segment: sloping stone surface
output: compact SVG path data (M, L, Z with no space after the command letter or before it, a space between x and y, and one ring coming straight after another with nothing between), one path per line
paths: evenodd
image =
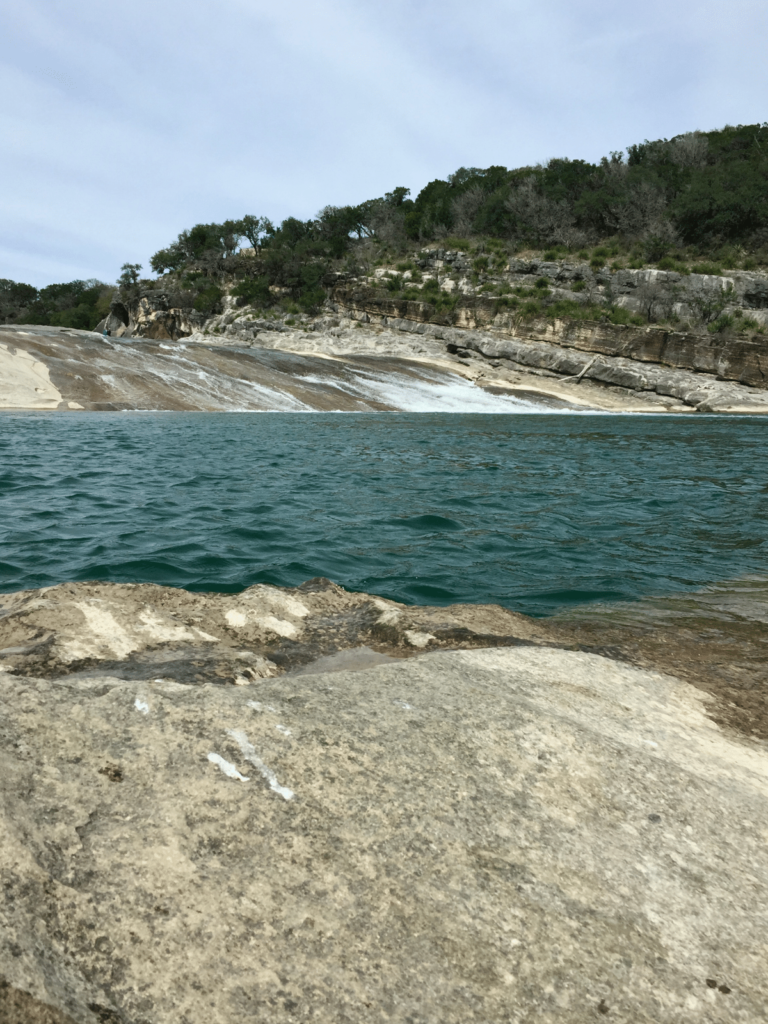
M754 1022L766 1019L768 768L765 746L726 735L706 715L701 693L677 680L582 652L522 648L435 653L358 672L266 678L245 688L71 676L43 679L1 673L0 870L5 895L0 910L0 1007L23 1004L45 1021L215 1024L234 1021L563 1022Z

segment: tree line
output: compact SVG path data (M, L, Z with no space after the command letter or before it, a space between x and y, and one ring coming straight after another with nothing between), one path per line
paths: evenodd
M669 261L669 254L687 246L700 261L718 254L722 263L734 265L732 251L756 253L764 262L768 257L768 123L684 135L630 146L626 153L614 152L597 163L558 157L536 167L461 168L446 178L432 180L413 199L405 186L357 205L325 207L315 218L305 221L289 217L276 228L268 219L254 215L220 224L201 224L181 233L175 242L151 257L154 272L174 275L192 293L198 309L213 311L222 294L219 282L228 276L237 280L233 292L254 305L269 306L285 296L306 310L322 302L324 290L339 272L357 273L379 253L397 254L434 241L497 240L510 252L534 248L562 256L611 240L613 248L632 249L639 264ZM257 259L237 259L241 240L246 238Z
M110 303L116 287L94 279L49 285L37 290L34 286L0 278L0 323L21 323L54 326L90 330L109 312Z
M219 308L225 285L243 301L262 307L288 301L307 311L318 307L338 274L360 272L378 255L404 253L417 246L443 240L494 239L509 252L540 248L562 256L611 239L614 247L631 248L641 263L658 263L685 246L703 259L726 252L753 253L761 263L768 261L768 123L701 131L630 146L625 153L615 152L595 163L559 157L541 165L510 169L503 166L461 168L446 178L430 181L413 199L405 186L357 205L327 206L314 218L304 221L291 216L275 227L266 217L251 215L226 222L194 225L152 256L149 264L175 303L211 313ZM37 290L11 281L0 281L0 319L68 326L93 326L103 314L107 286L95 281L78 281ZM137 288L138 265L125 264L120 283L123 293ZM243 255L244 242L253 252Z

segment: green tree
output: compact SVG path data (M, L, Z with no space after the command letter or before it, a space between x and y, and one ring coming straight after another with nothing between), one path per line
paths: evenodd
M721 238L736 241L763 227L768 226L768 158L750 161L731 162L708 167L696 173L689 186L679 197L673 207L673 214L685 240L694 243L704 243Z
M245 215L239 223L241 235L247 238L253 248L258 248L263 237L274 234L275 229L271 222L268 218L251 215Z
M126 263L121 266L121 273L118 280L121 291L127 291L133 289L137 286L142 265Z

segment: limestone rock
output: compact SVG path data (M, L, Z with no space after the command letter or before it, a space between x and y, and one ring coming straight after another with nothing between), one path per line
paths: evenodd
M614 1020L630 1024L763 1021L768 1000L765 839L768 834L768 759L764 748L723 732L706 716L703 696L686 683L589 654L540 647L432 653L355 672L277 676L244 688L69 675L48 678L0 673L2 707L0 865L4 896L0 909L0 1020L22 1007L30 1021L129 1024L338 1021L499 1022Z
M0 668L29 676L90 678L106 674L136 680L167 678L194 685L212 680L229 685L300 669L316 661L359 646L388 657L410 657L416 648L433 650L549 642L553 639L545 624L496 606L456 605L444 608L411 607L365 594L351 593L325 579L315 579L293 590L258 584L238 594L202 594L148 584L69 583L33 591L0 595Z

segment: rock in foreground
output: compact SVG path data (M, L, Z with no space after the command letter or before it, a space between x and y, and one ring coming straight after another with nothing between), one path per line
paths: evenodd
M22 675L54 677L66 674L70 681L108 674L122 679L246 685L264 677L306 670L315 664L321 672L346 667L364 667L429 650L516 645L551 641L556 635L544 623L495 605L455 605L447 607L413 607L367 594L349 592L325 578L315 578L294 589L257 584L238 594L198 593L150 584L68 583L42 589L0 595L0 667Z
M2 672L2 919L0 1020L212 1024L246 1021L578 1022L603 1018L625 1022L760 1021L766 1019L768 764L764 744L722 731L706 714L705 695L684 682L581 651L524 646L442 651L353 671L288 671L233 686L98 669L67 672L61 660L40 674ZM68 636L60 625L49 645L74 642L74 611ZM19 609L7 619L21 629Z

